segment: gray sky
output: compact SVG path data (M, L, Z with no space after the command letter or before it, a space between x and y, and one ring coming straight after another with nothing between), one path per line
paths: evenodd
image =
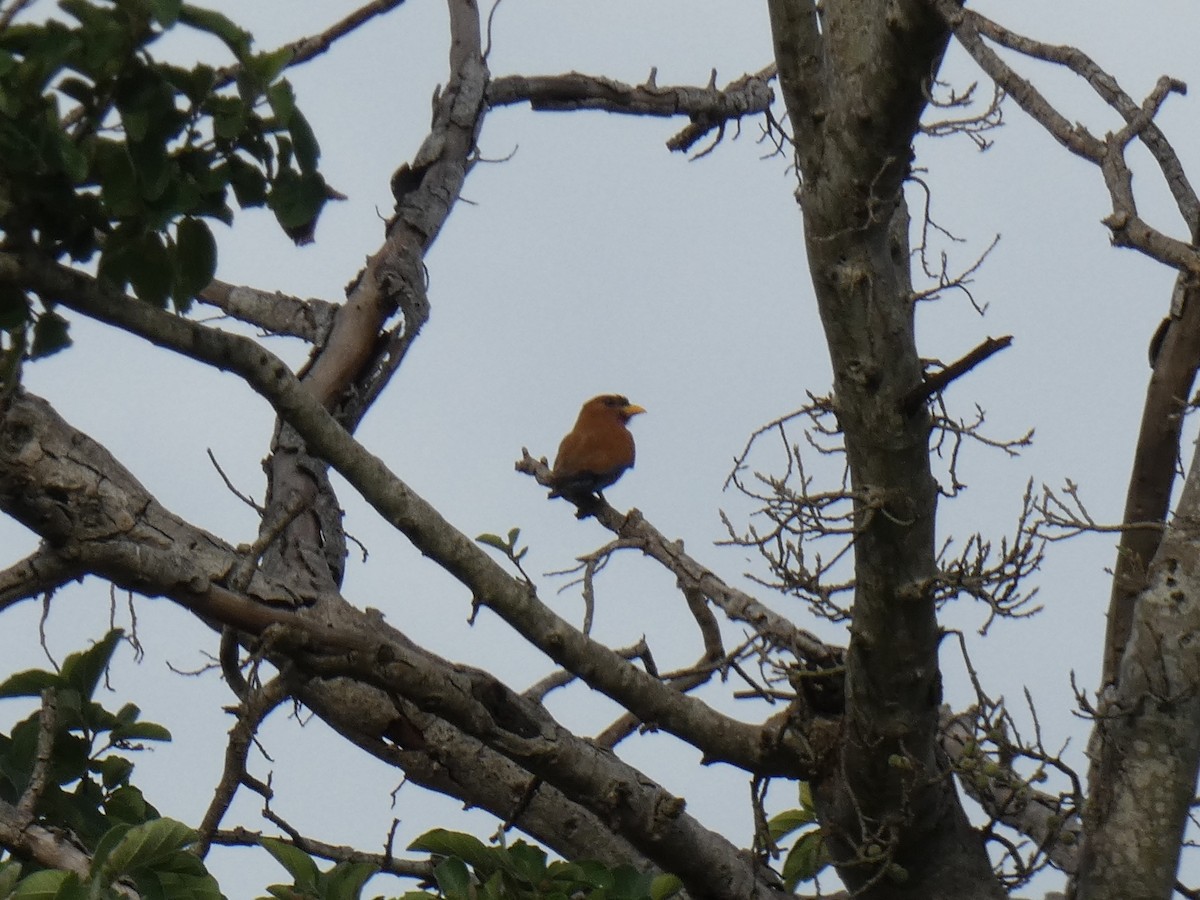
M561 569L605 541L605 533L511 469L523 446L550 457L585 398L620 391L650 410L634 422L638 466L606 494L617 507L634 507L731 581L763 568L743 551L711 545L724 535L719 509L744 522L746 505L721 487L749 432L830 387L827 359L807 276L792 174L750 121L706 159L690 162L663 147L683 122L507 109L490 113L479 144L485 158L508 161L478 166L428 261L433 315L409 359L359 431L359 438L468 535L520 526L531 574ZM942 505L942 534L1011 535L1023 485L1075 481L1097 520L1118 521L1147 375L1146 346L1169 301L1173 273L1107 242L1107 197L1097 170L1070 156L1010 103L993 148L981 154L966 137L918 142L935 220L966 243L944 243L954 267L966 267L998 233L1001 241L971 286L985 318L954 292L919 313L919 345L925 357L955 360L989 335L1014 334L1014 344L949 389L951 410L965 417L982 404L991 437L1014 437L1036 426L1036 445L1015 460L985 448L968 448L959 473L969 490ZM428 127L430 92L446 78L445 6L430 0L413 0L289 76L322 144L324 174L350 201L326 208L313 246L296 249L262 210L243 214L232 231L217 225L223 280L335 301L381 239L392 171L413 155ZM232 541L253 540L256 518L221 485L204 454L209 447L240 489L258 496L272 421L265 403L238 381L75 319L73 349L27 368L26 384L122 460L170 509ZM771 60L765 5L733 0L586 3L575 0L506 0L495 17L492 74L580 71L639 83L655 65L659 84L704 83L715 65L720 85ZM1097 681L1113 541L1102 536L1053 545L1039 581L1045 612L1031 621L999 624L984 643L972 636L984 614L965 599L947 613L947 624L967 629L988 690L1018 703L1029 686L1050 745L1072 738L1072 758L1081 766L1085 727L1071 712L1070 671L1089 688ZM169 674L165 663L196 669L216 647L216 636L167 602L138 599L134 607L146 659L138 668L122 649L112 704L132 700L175 732L175 741L137 759L136 781L164 814L198 823L219 773L230 695L214 672L192 680ZM256 759L252 772L275 772L276 811L313 837L378 850L392 816L402 818L398 847L433 825L490 833L495 824L409 786L390 798L399 776L310 722L304 729L277 713L262 735L275 763ZM489 667L517 689L545 674L547 663L486 612L469 629L466 591L426 562L346 489L347 529L371 551L367 564L352 559L344 594L449 658ZM1194 44L1200 9L1186 2L993 1L975 6L1030 36L1082 46L1140 100L1161 73L1199 84ZM617 559L600 582L595 635L617 646L647 637L664 669L697 657L694 628L667 575L630 556ZM660 735L624 745L621 754L688 799L690 811L744 845L751 834L747 779L726 767L695 768L696 752ZM213 2L252 31L263 49L323 28L357 4L330 0ZM46 625L48 644L59 659L108 627L108 591L96 581L56 595ZM1102 134L1116 123L1087 89L1041 64L1023 69L1074 119ZM230 897L249 896L283 875L266 854L213 853L212 866ZM29 602L6 612L0 643L5 672L45 663L34 638L41 609ZM1161 121L1194 178L1199 171L1196 99L1172 97ZM568 725L597 730L613 717L613 704L576 687L553 696L549 706ZM1143 166L1136 184L1144 218L1180 237L1185 229L1152 171ZM544 578L541 595L576 622L582 611L576 588L554 596L563 579ZM755 589L762 598L833 640L844 635L791 602ZM6 565L34 547L30 533L0 521ZM946 699L958 707L971 701L948 641ZM984 77L954 48L942 75L959 87ZM240 800L226 822L260 827L256 801ZM27 713L28 706L0 702L0 728ZM273 339L267 346L298 364L304 348ZM782 784L771 795L777 809L795 800ZM115 621L130 626L124 597ZM761 718L760 706L733 710Z

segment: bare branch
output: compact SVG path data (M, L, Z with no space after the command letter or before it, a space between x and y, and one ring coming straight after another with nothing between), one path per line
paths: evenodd
M337 306L322 300L311 298L304 300L277 292L269 292L246 286L237 286L215 279L195 297L198 301L217 308L233 318L253 325L272 335L290 335L317 345L323 344L331 328Z
M377 867L381 872L398 876L427 880L433 878L433 864L427 860L415 860L397 859L389 854L377 854L367 853L348 846L330 844L301 835L273 838L288 843L309 854L335 862L368 863ZM218 830L212 836L212 843L221 846L260 846L264 834L239 827L229 830Z
M23 10L33 2L33 0L13 0L7 6L0 10L0 32L6 30Z
M47 548L43 548L0 572L0 612L14 604L33 597L50 593L69 582L81 578L84 572L76 563Z
M68 832L35 824L22 823L13 806L0 800L0 844L14 853L31 859L47 869L60 869L73 872L82 880L87 879L91 871L91 858L86 851L72 841ZM129 886L117 881L109 885L115 894L125 900L140 900L141 895Z
M1130 170L1124 156L1128 144L1140 137L1156 159L1193 237L1200 222L1200 204L1174 151L1153 120L1168 95L1186 90L1180 81L1163 77L1142 104L1135 103L1119 86L1117 81L1076 48L1048 45L1016 34L950 0L930 0L967 50L992 79L1067 149L1101 168L1112 203L1112 212L1105 220L1115 245L1133 248L1182 272L1200 274L1200 253L1192 246L1148 225L1138 214L1132 191ZM1081 77L1125 120L1125 127L1099 140L1081 124L1072 124L1026 79L1016 73L983 39L984 35L1002 45L1034 58L1062 65Z
M836 652L813 635L798 628L786 618L775 613L747 594L731 587L685 552L681 544L667 539L635 510L623 516L604 501L596 509L596 520L623 539L634 541L642 552L657 561L674 574L685 589L693 588L704 594L732 620L744 623L773 644L795 654L799 658L832 659ZM530 475L544 486L549 487L550 470L545 461L536 459L523 449L523 457L515 463L517 471Z
M198 829L197 853L202 858L206 856L222 819L233 801L238 788L249 781L246 765L249 749L260 725L273 710L289 696L288 678L280 674L265 685L247 690L236 711L237 721L230 731L223 772L212 799Z
M913 389L903 402L904 412L908 415L913 414L919 405L934 394L940 392L953 381L965 374L991 356L1011 345L1012 335L1006 335L999 338L988 338L963 357L935 372L926 375L922 384Z
M745 75L719 90L713 85L703 88L691 86L658 86L652 79L641 85L630 85L601 76L593 76L575 72L550 76L504 76L491 80L487 90L487 100L492 107L528 102L534 110L564 111L587 109L634 115L665 117L687 115L692 123L666 144L670 150L686 151L712 130L744 116L767 112L773 99L769 82L774 73L774 65L755 73Z
M47 784L57 726L57 699L54 689L44 689L41 695L41 707L39 715L37 743L29 780L17 804L16 813L20 820L26 823L34 822L37 807Z
M291 49L292 57L288 64L289 67L299 65L327 52L336 41L350 34L358 28L375 18L401 5L405 0L372 0L318 34L298 39L278 49ZM222 87L232 83L237 77L241 66L231 66L217 71L216 87Z

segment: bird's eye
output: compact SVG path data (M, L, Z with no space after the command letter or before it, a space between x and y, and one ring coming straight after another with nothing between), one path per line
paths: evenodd
M618 407L622 408L630 404L626 397L613 395L606 399L606 404L611 407Z

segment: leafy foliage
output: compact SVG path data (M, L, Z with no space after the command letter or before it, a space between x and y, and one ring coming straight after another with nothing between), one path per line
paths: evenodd
M10 860L0 860L0 896L39 898L103 898L119 896L110 886L120 878L133 884L143 897L218 900L222 895L200 859L188 849L197 835L183 823L162 817L130 781L134 766L126 754L141 748L143 741L170 741L170 733L161 725L139 720L140 710L128 703L114 714L95 701L94 694L123 635L115 629L86 651L68 656L59 672L29 670L12 675L0 685L0 698L52 696L55 716L48 778L34 811L36 821L70 833L74 842L93 857L86 881L70 871L44 869ZM30 784L35 771L41 711L16 724L9 735L0 735L0 799L15 806Z
M326 872L320 871L312 857L290 844L265 837L260 843L286 869L293 879L293 885L272 885L267 888L270 895L281 900L357 900L365 883L377 872L377 867L368 863L339 862Z
M528 551L528 547L518 549L517 545L520 534L520 529L515 527L508 531L506 538L502 538L498 535L491 533L481 534L475 538L477 542L498 550L514 563L519 564Z
M310 233L329 194L317 167L320 148L282 72L293 57L290 48L254 54L251 35L221 14L177 0L59 0L67 21L53 18L34 24L12 24L0 32L0 248L11 251L31 251L46 259L88 261L99 254L99 273L115 289L131 286L139 298L161 307L170 302L182 312L216 272L216 249L208 220L232 221L231 198L242 208L268 205L288 232ZM0 327L14 335L27 322L36 321L32 344L34 356L54 352L67 344L65 322L52 313L52 299L36 315L25 291L10 283L0 288ZM149 50L167 31L181 25L217 37L235 60L233 79L206 63L187 68L157 60Z
M811 881L830 863L823 832L819 825L809 785L801 781L799 789L799 807L781 812L768 821L768 831L772 840L777 842L790 835L797 835L784 860L782 875L786 889L794 891L800 883Z
M657 875L641 872L630 866L609 867L597 862L548 862L545 851L520 840L508 847L490 846L470 835L435 828L418 838L409 849L430 852L438 861L435 867L436 891L407 893L403 900L421 900L432 897L448 900L564 900L568 898L589 898L593 900L666 900L679 892L683 885L675 875Z

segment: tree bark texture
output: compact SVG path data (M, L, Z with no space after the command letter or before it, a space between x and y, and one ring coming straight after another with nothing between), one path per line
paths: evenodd
M855 589L851 635L846 661L846 707L842 745L815 792L839 871L848 887L866 897L916 896L933 898L1002 896L979 837L967 820L937 747L940 678L937 656L939 636L932 591L935 572L934 530L937 490L929 465L930 420L924 406L910 414L903 399L922 382L923 369L915 343L907 212L902 193L929 79L936 71L950 34L942 21L923 2L891 3L884 13L871 3L816 4L802 0L772 0L770 8L781 85L794 131L808 259L834 373L835 408L845 447L856 504Z
M1101 695L1092 746L1095 756L1084 823L1085 835L1075 893L1076 900L1159 900L1173 895L1180 848L1200 767L1200 445L1192 458L1178 506L1146 575L1146 587L1138 597L1115 686L1108 686Z

